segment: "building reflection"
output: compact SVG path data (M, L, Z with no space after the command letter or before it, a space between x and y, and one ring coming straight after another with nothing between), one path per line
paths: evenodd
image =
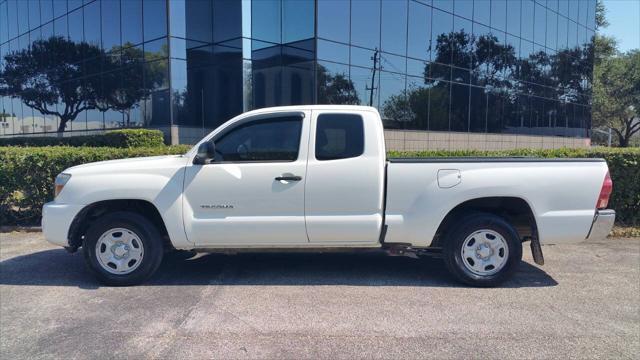
M63 131L72 133L123 127L178 128L181 142L196 142L203 134L243 111L269 106L322 103L371 105L379 108L388 129L520 134L589 137L595 15L595 0L452 0L270 0L236 1L94 0L32 1L0 0L0 48L2 77L0 135L27 134Z

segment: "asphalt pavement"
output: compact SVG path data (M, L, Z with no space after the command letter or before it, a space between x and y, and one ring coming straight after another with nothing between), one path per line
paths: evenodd
M99 286L85 267L81 253L72 254L47 244L40 233L0 233L0 359L64 358L350 358L452 358L554 358L637 358L640 353L640 239L611 239L574 245L544 246L545 266L534 265L527 246L518 274L501 288L481 289L461 286L448 275L441 260L383 256L376 254L282 254L194 255L189 253L171 254L151 281L141 286L117 288Z

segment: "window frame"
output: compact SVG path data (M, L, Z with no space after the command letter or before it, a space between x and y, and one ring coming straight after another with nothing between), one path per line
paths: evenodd
M335 112L321 112L316 117L314 135L314 159L317 161L331 161L351 159L357 158L363 156L365 152L366 148L366 137L365 124L364 119L362 115L357 113ZM330 158L322 159L318 158L318 138L320 121L321 117L326 115L340 115L344 116L357 117L360 121L361 126L362 142L362 147L360 151L357 155L346 157L334 158Z
M247 118L240 122L232 125L228 128L210 138L208 141L212 141L216 144L225 137L233 132L253 125L265 123L275 122L279 119L286 118L296 118L300 125L298 137L298 143L296 155L293 160L255 160L241 161L237 160L229 161L214 161L209 164L227 164L234 163L238 164L255 163L287 163L299 161L301 148L305 114L303 113L284 113L282 114L270 114L267 116L262 116L258 115L254 117ZM290 121L297 121L295 120L287 120Z

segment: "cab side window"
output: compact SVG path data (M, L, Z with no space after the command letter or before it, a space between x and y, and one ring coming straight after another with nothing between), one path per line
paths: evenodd
M242 162L295 161L298 157L302 125L302 116L284 116L252 121L234 128L215 141L216 149L216 161L227 162Z
M349 114L320 114L317 119L316 137L315 146L315 155L317 160L333 160L357 157L363 154L364 150L364 134L363 121L361 115Z

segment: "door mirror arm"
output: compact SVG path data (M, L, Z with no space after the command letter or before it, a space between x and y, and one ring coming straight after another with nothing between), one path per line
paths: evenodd
M194 164L199 165L205 165L214 162L215 156L215 143L211 140L203 143L199 145L197 153L193 161Z

